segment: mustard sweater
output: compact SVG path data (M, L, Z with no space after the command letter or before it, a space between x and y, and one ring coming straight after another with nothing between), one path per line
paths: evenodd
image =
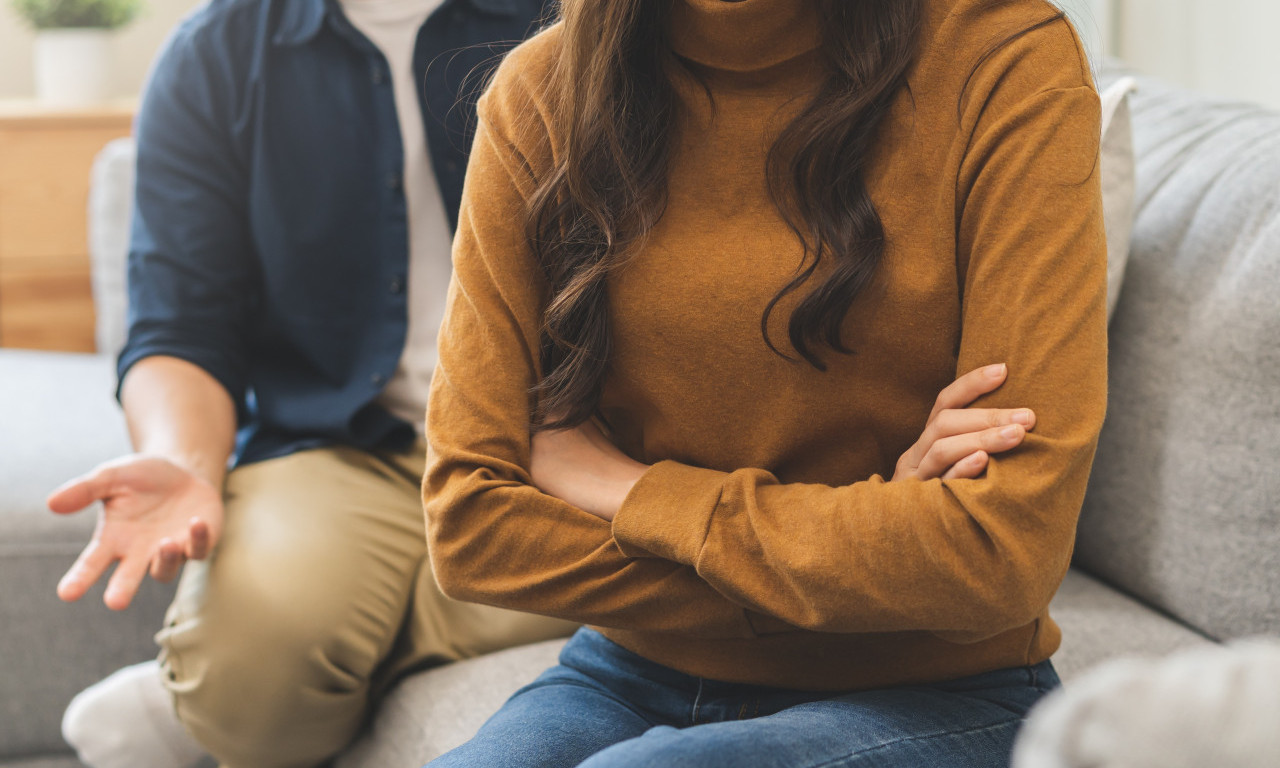
M852 356L824 351L827 373L769 351L758 328L763 307L800 265L802 248L774 208L765 184L765 157L773 138L816 86L818 29L811 0L676 0L672 45L714 93L715 111L692 78L676 78L689 119L670 172L669 205L643 252L609 284L616 352L601 404L621 448L651 466L610 524L539 491L530 482L529 388L539 379L538 332L545 286L525 238L526 202L549 167L547 72L562 42L556 25L510 53L483 99L454 252L454 273L428 413L429 462L424 485L431 561L442 588L453 597L586 622L631 651L687 673L719 680L818 690L843 690L947 679L1045 660L1061 639L1046 609L1069 565L1075 526L1104 413L1106 392L1105 249L1099 182L1099 103L1079 41L1065 20L1032 31L987 60L964 88L973 64L998 41L1055 13L1044 0L929 0L919 57L883 128L867 179L890 239L877 279L853 304L843 330ZM919 437L937 393L960 373L998 361L1009 364L1008 382L978 406L1033 408L1039 421L1020 449L995 457L981 479L889 482L897 458ZM784 345L793 300L775 311L771 337Z

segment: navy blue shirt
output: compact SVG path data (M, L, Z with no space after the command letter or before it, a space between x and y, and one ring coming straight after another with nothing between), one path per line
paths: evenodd
M346 20L335 0L213 0L180 24L157 60L137 118L137 188L129 261L129 336L118 362L120 380L134 363L153 354L180 357L205 369L228 390L240 411L236 463L260 460L319 445L343 443L367 449L406 447L415 431L374 402L397 368L407 330L408 215L403 187L403 151L388 64L380 52ZM446 0L420 29L413 58L429 151L451 225L455 226L475 118L474 101L503 52L534 30L543 13L543 0Z

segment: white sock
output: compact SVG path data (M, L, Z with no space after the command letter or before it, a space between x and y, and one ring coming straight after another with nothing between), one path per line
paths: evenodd
M164 687L158 662L150 661L123 668L78 694L67 707L62 722L62 736L76 750L81 761L92 768L188 768L205 755L203 747L188 733L176 714L171 694Z

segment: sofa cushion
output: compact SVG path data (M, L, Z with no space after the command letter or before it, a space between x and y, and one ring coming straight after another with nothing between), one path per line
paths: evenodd
M54 586L90 537L96 518L92 511L68 517L56 517L44 507L44 498L57 484L129 450L123 420L112 399L114 376L112 361L99 356L0 350L0 535L0 692L0 760L66 750L59 728L62 709L76 692L117 668L155 655L151 634L159 628L171 589L148 581L132 609L123 613L111 613L101 602L101 584L75 606L57 600Z
M1124 289L1111 330L1111 380L1109 409L1080 523L1076 564L1220 640L1256 634L1280 634L1280 475L1274 464L1280 453L1280 261L1280 116L1250 105L1216 102L1142 77L1131 105L1138 160L1138 211Z
M370 729L336 763L337 768L415 768L467 740L510 695L555 663L564 640L555 640L496 653L424 672L405 679L385 699ZM1138 652L1161 653L1184 647L1210 644L1207 639L1077 571L1070 572L1053 603L1052 611L1064 628L1064 644L1053 660L1062 678L1069 680L1086 668L1113 656Z
M1089 668L1114 657L1135 654L1159 655L1183 648L1210 645L1212 641L1183 625L1120 593L1076 569L1071 569L1051 604L1051 613L1063 632L1062 645L1052 660L1061 678L1068 683Z
M372 725L353 746L335 761L335 768L419 768L429 760L465 742L516 690L532 681L544 670L555 664L565 640L552 640L503 651L437 668L402 680L385 698Z
M0 445L0 547L38 545L66 552L78 551L94 528L94 516L87 514L59 518L48 511L43 501L55 487L101 462L127 453L130 449L122 413L113 400L115 381L113 361L105 356L0 349L0 417L4 438Z

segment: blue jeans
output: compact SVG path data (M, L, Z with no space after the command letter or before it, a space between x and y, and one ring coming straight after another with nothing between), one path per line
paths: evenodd
M828 768L874 766L884 768L989 768L1008 765L1014 737L1026 711L1059 681L1050 663L1000 670L949 682L842 694L807 692L719 682L691 677L633 654L589 629L579 630L562 652L559 664L519 691L467 743L431 762L431 768L622 768L695 766L699 768Z

